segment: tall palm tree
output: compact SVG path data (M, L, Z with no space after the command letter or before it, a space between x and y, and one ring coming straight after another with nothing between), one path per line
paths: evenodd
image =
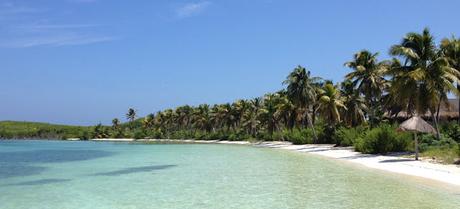
M207 133L211 132L212 128L212 121L211 117L210 108L208 104L203 104L198 106L194 113L194 124L198 129L203 130Z
M460 71L460 39L455 39L457 38L453 37L450 39L444 38L441 42L441 47L440 45L442 55L445 56L448 60L451 67L452 67L458 71ZM460 82L457 81L457 91L460 92ZM459 108L458 112L459 114L458 122L460 125L460 108ZM457 98L458 98L459 106L460 107L460 93Z
M354 71L346 75L346 79L351 80L355 86L357 86L358 91L364 95L368 106L370 106L369 119L372 126L378 119L377 112L380 107L381 100L384 89L385 91L386 81L384 77L387 70L388 62L378 62L377 55L378 57L378 53L372 53L366 50L362 50L354 55L354 60L346 63L345 62L345 66L353 69Z
M133 123L136 118L136 110L132 109L134 108L129 108L127 113L126 116L126 117L129 122L129 127L132 129L134 125Z
M126 117L129 122L133 122L136 118L136 110L132 109L134 108L129 108L128 113L127 111Z
M340 113L341 109L346 109L345 105L343 103L343 99L340 94L340 91L331 83L326 83L322 89L320 90L318 111L324 118L327 122L329 126L330 127L334 129L335 129L335 125L341 121Z
M287 85L286 94L289 99L297 106L298 110L298 114L303 121L307 120L307 122L312 129L314 134L315 140L316 142L317 138L316 133L314 129L311 117L311 114L315 114L314 113L313 107L316 102L317 95L316 92L318 83L321 79L318 77L312 77L310 71L307 71L303 66L298 66L288 75L286 79L283 83Z
M365 113L367 110L366 101L360 96L359 91L355 87L352 81L346 79L341 86L341 93L346 110L344 108L342 112L344 122L349 126L356 126L365 122Z
M447 101L447 95L449 91L456 91L454 84L458 79L457 71L450 67L446 58L439 55L433 37L426 27L421 34L415 33L408 33L403 39L400 44L392 46L390 52L391 55L401 57L403 60L402 64L395 58L392 71L393 78L391 90L392 96L409 113L415 113L423 116L429 110L438 133L437 137L439 138L439 132L438 119L435 114L439 109L441 103Z

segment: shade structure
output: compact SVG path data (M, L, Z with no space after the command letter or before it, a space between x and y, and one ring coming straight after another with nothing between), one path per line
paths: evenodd
M431 133L435 134L436 132L436 130L428 123L420 117L416 116L413 117L403 122L399 127L400 130L407 131L416 132L427 133Z
M436 130L429 124L420 117L416 116L413 117L403 122L399 127L400 130L413 132L414 134L415 148L415 160L418 160L419 154L418 143L417 136L417 132L426 133L436 133Z

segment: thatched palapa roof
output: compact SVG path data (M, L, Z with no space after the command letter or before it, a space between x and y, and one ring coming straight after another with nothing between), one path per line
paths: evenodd
M419 132L426 133L436 133L436 130L429 124L420 117L416 116L415 116L403 122L399 127L400 130L407 131Z

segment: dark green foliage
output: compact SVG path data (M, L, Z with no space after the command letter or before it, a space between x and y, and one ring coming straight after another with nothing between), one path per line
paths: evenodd
M370 130L365 133L362 138L358 138L355 143L355 149L360 152L372 154L385 154L389 152L393 152L408 151L411 143L411 135L408 133L402 133L396 132L396 127L391 125L383 124L376 128Z
M139 130L135 130L133 134L132 138L137 139L144 139L146 136L147 135L143 132L145 131Z
M450 138L454 140L458 143L460 143L460 125L456 122L451 122L449 123L443 124L441 128L441 131L445 136Z
M313 131L310 129L293 129L284 132L284 138L288 141L292 142L294 144L312 144L313 142Z
M425 151L431 148L438 148L445 149L454 148L457 144L457 142L448 136L444 134L439 135L441 136L439 140L434 135L428 134L424 134L419 137L420 139L420 151Z

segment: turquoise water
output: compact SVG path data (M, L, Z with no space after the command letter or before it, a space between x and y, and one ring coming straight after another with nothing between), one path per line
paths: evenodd
M40 141L0 141L0 208L39 208L62 209L85 208L118 208L203 209L233 208L237 209L254 208L266 209L301 208L460 208L460 192L445 189L403 177L371 170L320 157L280 150L233 145L206 145L190 144L156 145L117 143Z

